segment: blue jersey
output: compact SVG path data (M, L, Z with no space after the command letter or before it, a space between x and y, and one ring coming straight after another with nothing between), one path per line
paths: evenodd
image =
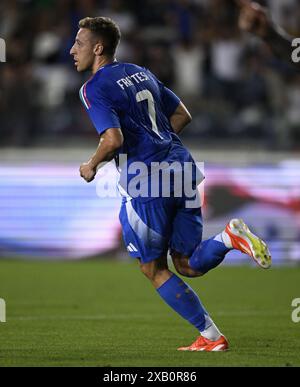
M154 162L163 162L172 163L176 161L182 164L186 162L195 164L189 152L182 144L178 136L174 133L169 120L180 103L180 99L170 90L161 83L149 70L134 64L117 62L113 62L100 68L80 89L80 97L97 131L100 135L110 128L120 128L123 134L124 142L118 154L127 154L127 165L120 165L121 174L120 183L123 189L127 190L127 183L136 175L128 173L128 169L133 162L142 162L148 167Z

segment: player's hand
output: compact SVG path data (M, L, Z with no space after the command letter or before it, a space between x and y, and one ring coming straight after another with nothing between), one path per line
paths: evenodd
M240 29L247 32L251 32L257 35L262 38L266 38L270 29L271 25L271 21L269 19L266 9L257 3L249 0L236 0L237 5L240 7L239 24Z
M93 168L89 162L87 163L83 163L80 167L79 172L80 170L80 176L87 182L91 182L94 178L96 174L96 168Z

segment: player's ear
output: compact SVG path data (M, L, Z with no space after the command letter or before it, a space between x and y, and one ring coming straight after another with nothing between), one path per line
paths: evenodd
M103 52L104 48L102 44L101 43L97 43L95 46L93 51L96 56L101 56Z

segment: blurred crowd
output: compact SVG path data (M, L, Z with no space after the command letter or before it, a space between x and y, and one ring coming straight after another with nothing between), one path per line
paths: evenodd
M267 47L254 37L240 32L237 24L238 8L233 0L15 0L0 0L0 37L5 39L7 48L7 63L0 63L0 145L26 146L50 144L54 146L80 144L84 141L95 140L95 134L78 96L78 89L90 75L77 73L69 53L78 29L78 21L85 16L109 16L119 24L122 32L122 39L117 56L117 60L133 62L147 67L182 98L191 111L194 119L184 137L192 140L195 145L218 144L223 146L243 143L254 144L258 142L271 149L295 150L300 148L300 74L272 56ZM267 5L274 21L295 36L300 36L300 0L270 0L259 3Z

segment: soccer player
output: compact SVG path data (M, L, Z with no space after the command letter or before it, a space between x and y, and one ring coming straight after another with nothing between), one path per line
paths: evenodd
M299 64L291 60L292 48L292 42L293 38L280 28L273 23L268 14L266 9L257 3L249 0L236 0L236 2L240 8L239 23L239 27L244 31L254 33L264 41L271 49L276 56L299 69Z
M197 182L196 164L189 152L182 144L178 135L191 120L191 116L183 103L172 91L167 88L148 70L134 64L118 62L115 58L115 52L120 39L120 29L111 19L102 17L86 18L80 21L78 33L70 53L74 58L77 71L91 71L92 77L80 88L80 97L100 137L99 145L89 161L80 165L80 175L88 182L93 181L100 163L114 159L121 170L120 179L121 190L124 194L120 212L120 219L123 231L123 237L130 255L138 259L142 273L149 279L163 300L181 316L192 324L201 333L193 344L179 349L194 351L223 351L228 349L228 342L216 326L193 289L169 269L166 255L169 250L175 267L178 273L184 276L195 277L201 276L221 263L229 250L236 249L251 256L262 268L268 268L271 263L271 256L265 243L251 232L242 220L236 219L230 221L222 233L202 242L202 222L200 205L190 209L186 202L192 197L185 194L175 195L175 183L170 183L170 196L166 197L159 192L158 196L132 196L128 187L136 176L130 172L131 166L137 162L146 166L147 171L153 162L172 164L176 161L181 167L187 163L193 166L186 173L185 180L195 187ZM120 164L121 154L126 154L127 161ZM147 175L145 181L152 181Z

